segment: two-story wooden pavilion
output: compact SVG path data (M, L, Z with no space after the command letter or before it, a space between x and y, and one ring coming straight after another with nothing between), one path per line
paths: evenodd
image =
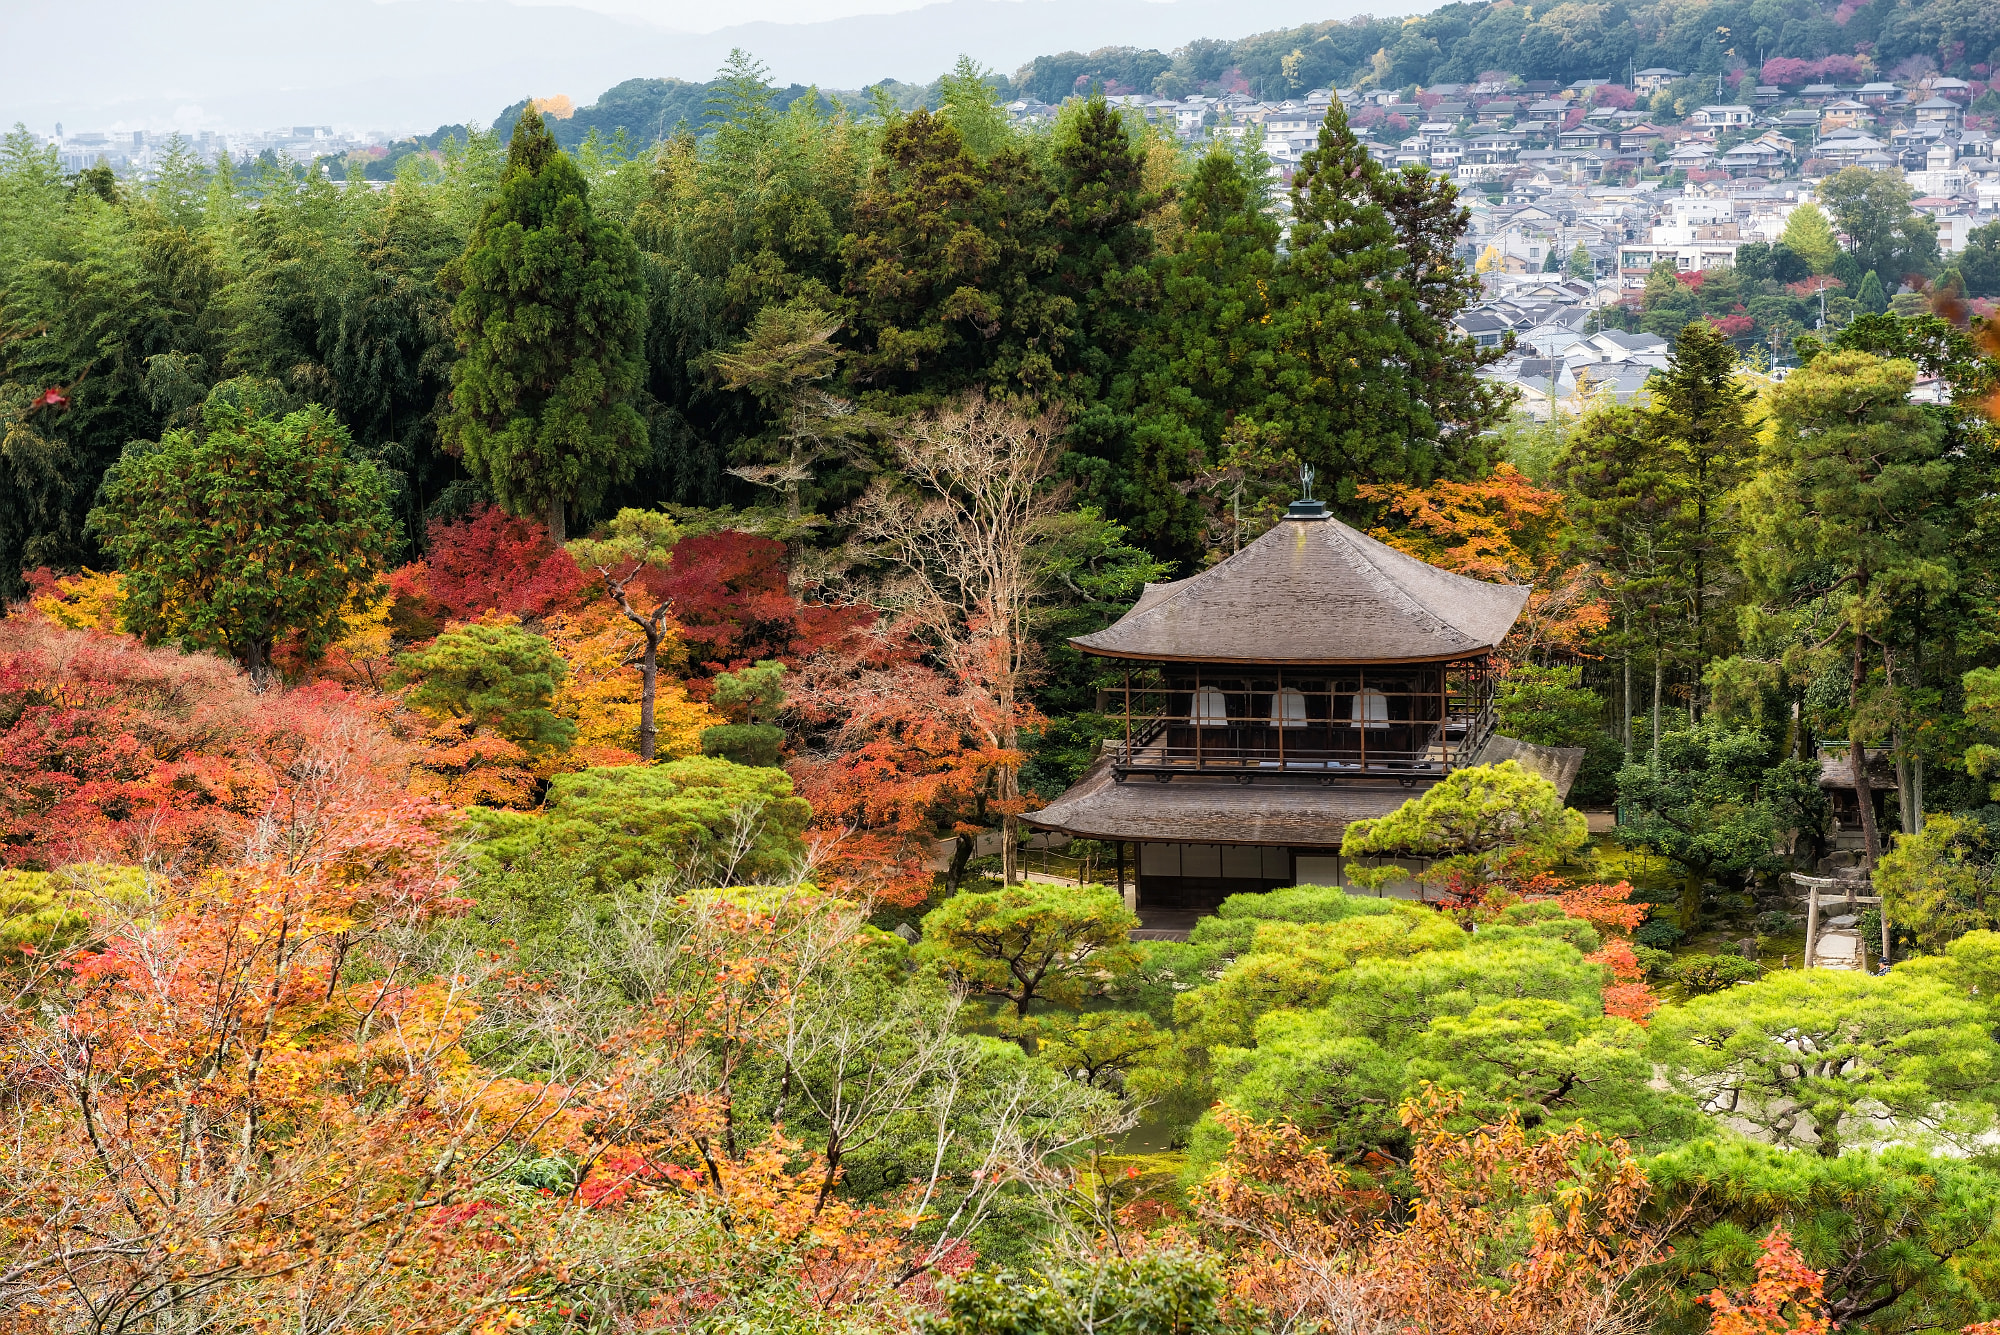
M1332 519L1317 501L1300 501L1273 529L1224 562L1184 580L1147 586L1137 604L1110 628L1070 641L1085 653L1125 661L1124 686L1110 701L1123 726L1080 782L1026 821L1042 829L1116 844L1121 873L1132 845L1139 912L1149 928L1182 928L1230 894L1302 883L1339 884L1343 879L1337 851L1348 822L1387 813L1455 768L1522 752L1520 744L1493 737L1491 656L1523 610L1530 589L1475 580L1435 568Z

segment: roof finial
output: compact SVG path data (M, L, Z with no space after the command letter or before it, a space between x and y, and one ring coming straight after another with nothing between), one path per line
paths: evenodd
M1301 498L1290 505L1287 519L1314 520L1327 518L1323 503L1313 498L1314 471L1310 464L1302 464L1300 470Z

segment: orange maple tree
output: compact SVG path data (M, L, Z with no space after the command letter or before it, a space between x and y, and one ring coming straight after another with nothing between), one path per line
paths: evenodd
M75 862L143 863L179 873L237 860L286 793L313 786L315 773L331 764L378 799L399 791L407 750L379 724L386 703L325 683L259 695L241 671L214 657L145 647L127 636L61 628L32 613L0 620L0 864L44 869Z
M1712 1309L1709 1335L1828 1335L1833 1325L1823 1302L1824 1275L1807 1264L1783 1229L1776 1228L1761 1241L1756 1267L1757 1278L1748 1293L1736 1299L1719 1287L1701 1300ZM1967 1335L1980 1328L1969 1328Z
M1380 505L1384 523L1371 535L1441 568L1486 581L1531 585L1527 607L1499 651L1509 662L1521 662L1546 651L1578 652L1610 622L1602 574L1577 556L1561 493L1538 487L1511 465L1501 462L1487 479L1475 482L1440 481L1425 487L1374 485L1358 488L1359 498Z
M925 662L921 647L906 632L878 623L849 634L840 644L807 660L789 687L790 706L808 729L809 747L787 767L814 811L814 824L825 836L825 874L846 891L892 903L919 903L931 892L934 844L941 834L979 831L996 805L994 778L1004 766L1020 763L1020 754L996 745L991 702Z
M1514 1119L1461 1134L1448 1129L1460 1099L1428 1086L1400 1109L1403 1122L1420 1140L1408 1168L1414 1192L1402 1220L1395 1217L1362 1173L1330 1163L1321 1149L1285 1125L1259 1126L1232 1116L1230 1151L1193 1196L1197 1232L1223 1255L1234 1294L1294 1322L1439 1335L1570 1335L1600 1329L1624 1307L1626 1281L1659 1254L1660 1238L1640 1218L1650 1194L1644 1172L1625 1144L1578 1127L1532 1140Z

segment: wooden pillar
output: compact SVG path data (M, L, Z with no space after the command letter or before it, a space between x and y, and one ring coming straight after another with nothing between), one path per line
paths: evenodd
M1202 767L1203 747L1206 714L1200 665L1196 664L1194 686L1191 698L1191 712L1195 742L1195 763L1197 771Z
M1115 841L1115 857L1117 885L1120 898L1130 907L1136 898L1136 891L1131 897L1126 894L1126 878L1125 841L1121 840Z
M1844 909L1848 915L1855 917L1856 963L1862 973L1868 973L1868 956L1867 941L1859 929L1859 906L1856 899L1855 883L1851 880L1846 883Z
M1368 764L1368 753L1369 712L1367 697L1367 684L1365 668L1358 668L1356 693L1351 711L1350 723L1356 728L1359 736L1359 767L1361 775L1366 776Z
M1814 966L1816 937L1818 928L1819 908L1819 888L1815 881L1808 880L1808 909L1806 937L1802 968L1810 970Z

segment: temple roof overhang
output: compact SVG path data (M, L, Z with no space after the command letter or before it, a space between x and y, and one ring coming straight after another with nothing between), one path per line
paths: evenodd
M1527 603L1529 587L1487 583L1436 568L1320 513L1295 514L1216 566L1183 580L1147 585L1136 605L1108 629L1070 640L1085 653L1128 659L1193 663L1331 666L1350 664L1448 661L1489 652L1501 643Z
M1082 838L1112 841L1265 845L1337 849L1351 822L1388 815L1430 786L1431 778L1401 781L1381 775L1345 776L1324 782L1190 781L1175 776L1163 783L1146 774L1119 778L1119 747L1110 743L1080 780L1047 806L1020 818L1030 826ZM1584 749L1537 746L1498 734L1489 737L1470 760L1475 765L1512 760L1548 779L1565 799L1583 766Z
M1081 780L1048 806L1021 818L1031 826L1084 838L1113 841L1209 843L1337 848L1349 822L1389 814L1415 794L1399 785L1345 787L1338 784L1282 787L1228 783L1156 782L1140 778L1117 782L1111 755L1101 756Z

